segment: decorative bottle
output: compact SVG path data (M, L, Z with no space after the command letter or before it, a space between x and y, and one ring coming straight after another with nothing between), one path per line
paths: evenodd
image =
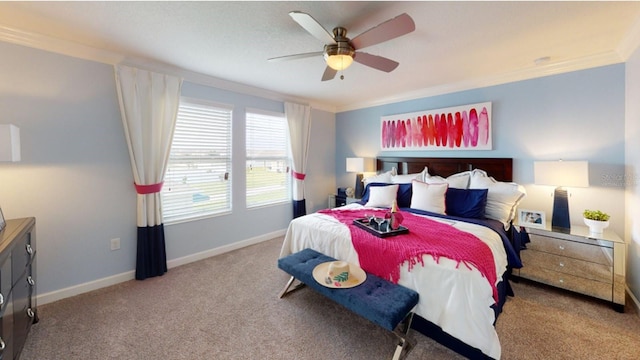
M397 206L397 202L394 200L390 211L388 214L388 218L389 224L392 230L397 230L400 226L403 220L403 216L399 211Z

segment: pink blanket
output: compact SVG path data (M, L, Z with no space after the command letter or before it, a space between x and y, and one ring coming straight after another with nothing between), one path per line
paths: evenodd
M385 210L322 210L318 212L334 217L349 227L353 245L358 255L361 267L368 272L397 283L400 276L400 267L405 261L409 261L409 272L419 262L424 266L421 255L430 254L437 263L442 256L459 262L458 265L463 264L469 268L473 265L488 280L492 288L494 300L498 302L498 294L496 286L496 273L493 255L489 247L474 235L460 230L447 224L418 216L408 212L402 212L404 219L401 225L409 228L409 233L400 235L381 238L369 233L353 224L354 219L364 218L366 214L374 214L379 217L384 216Z

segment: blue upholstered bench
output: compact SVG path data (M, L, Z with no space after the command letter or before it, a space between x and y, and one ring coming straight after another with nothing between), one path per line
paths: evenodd
M417 292L400 285L394 284L377 276L367 273L367 279L361 284L352 288L329 288L317 283L312 274L314 268L321 263L337 260L311 249L305 249L300 252L278 259L278 267L292 276L281 293L280 298L292 291L305 285L343 306L349 310L396 334L400 339L392 360L400 359L409 347L406 336L409 332L413 315L412 311L418 301L419 296ZM293 289L289 289L296 279L301 283Z

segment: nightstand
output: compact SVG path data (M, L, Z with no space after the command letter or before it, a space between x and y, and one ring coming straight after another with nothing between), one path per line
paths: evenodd
M514 275L527 279L601 299L611 302L614 309L619 312L624 312L625 300L625 277L626 243L612 230L606 228L602 234L590 233L588 227L573 225L568 233L553 231L548 222L545 228L537 228L525 226L531 241L520 254L523 265L522 269L514 269Z
M328 200L328 206L329 208L333 208L361 201L361 199L356 198L339 196L335 194L330 194Z

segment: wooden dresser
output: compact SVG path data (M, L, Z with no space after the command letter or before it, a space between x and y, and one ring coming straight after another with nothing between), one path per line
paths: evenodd
M520 253L524 268L513 270L515 275L538 282L609 301L617 311L623 312L625 304L625 275L626 245L622 239L610 229L606 229L602 234L592 234L586 226L580 226L572 225L569 233L554 231L548 223L544 229L538 228L526 227L531 241Z
M38 321L35 297L36 293L35 279L36 253L35 218L6 220L6 226L0 233L0 360L18 359L32 324Z

